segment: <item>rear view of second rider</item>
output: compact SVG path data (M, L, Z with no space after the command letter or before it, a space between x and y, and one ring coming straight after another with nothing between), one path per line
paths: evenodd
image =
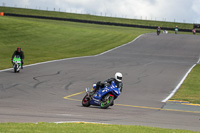
M161 29L159 26L157 29L157 35L159 36Z

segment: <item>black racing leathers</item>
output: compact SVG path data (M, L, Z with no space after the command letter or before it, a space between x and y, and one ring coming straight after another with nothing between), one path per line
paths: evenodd
M114 81L116 86L120 91L121 92L122 92L123 84L123 83L118 81L114 78L109 78L111 79L107 79L106 81L103 82L105 83L101 83L100 81L96 83L95 93L96 92L100 89L98 88L103 88L105 85L110 86L112 82L113 81Z
M121 93L123 88L123 83L118 81L114 78L109 78L111 79L107 79L105 82L106 84L107 82L110 86L113 80L114 81L116 86L120 91Z

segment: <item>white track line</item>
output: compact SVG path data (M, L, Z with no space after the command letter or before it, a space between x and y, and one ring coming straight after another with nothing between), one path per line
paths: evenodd
M9 71L7 70L12 70L14 68L10 68L8 69L0 70L0 72Z
M110 52L114 50L122 47L128 45L132 43L145 34L141 34L143 35L140 35L136 38L130 42L127 43L120 46L114 48L110 50L104 52L97 55L89 56L76 57L63 59L49 61L37 63L24 66L24 67L28 67L42 64L50 63L60 61L70 60L75 59L79 59L91 57L95 57L103 55ZM9 69L0 70L0 72L4 72L10 70L14 69L13 68L9 68Z
M200 58L199 58L198 62L191 67L185 75L180 82L176 87L171 93L168 97L163 100L162 101L162 102L166 102L175 94L182 84L188 75L191 71L196 65L197 64L200 62Z
M197 63L198 65L200 62L200 57Z

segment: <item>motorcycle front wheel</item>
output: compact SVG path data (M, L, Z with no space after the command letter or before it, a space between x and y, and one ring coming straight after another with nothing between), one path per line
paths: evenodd
M86 94L82 101L82 105L85 107L89 107L90 105L90 99L88 95L89 94Z
M107 95L101 99L101 105L100 105L102 109L105 109L109 107L110 105L111 107L111 105L114 101L114 97L109 94Z
M160 33L158 30L157 33L158 37Z
M14 65L14 73L18 72L17 71L17 65Z

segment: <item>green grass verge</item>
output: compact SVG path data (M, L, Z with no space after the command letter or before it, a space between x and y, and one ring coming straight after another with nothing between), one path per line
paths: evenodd
M0 64L0 69L3 69L11 67L11 57L14 51L19 45L25 53L25 65L40 62L51 60L73 57L83 56L90 55L94 55L105 51L129 42L139 35L145 33L151 32L155 30L150 30L134 28L119 27L113 26L109 26L90 24L75 23L63 21L48 20L38 19L22 18L16 17L5 17L0 17L0 32L1 30L0 39L0 47L1 51L0 58L1 66Z
M46 16L54 17L65 18L79 19L86 20L100 21L105 22L113 22L117 23L134 24L138 25L153 26L158 26L171 28L175 28L175 26L178 26L179 28L186 29L191 29L192 31L193 25L194 24L180 23L169 22L157 21L142 20L136 19L126 19L122 18L106 17L101 16L87 15L81 14L67 13L51 11L47 11L35 10L30 9L14 8L4 7L0 7L0 12L11 13L22 14L29 15Z
M137 126L117 125L99 124L95 124L75 123L65 123L61 124L49 123L40 123L36 124L30 123L0 123L0 132L3 133L19 133L17 132L24 133L30 133L34 132L41 133L62 133L60 132L67 133L106 133L104 132L109 133L142 133L198 133L196 132L186 130L170 129L165 129L153 127Z
M186 79L177 92L170 100L180 100L187 101L191 103L198 104L200 104L200 75L199 77L200 73L200 66L199 64L195 66Z

